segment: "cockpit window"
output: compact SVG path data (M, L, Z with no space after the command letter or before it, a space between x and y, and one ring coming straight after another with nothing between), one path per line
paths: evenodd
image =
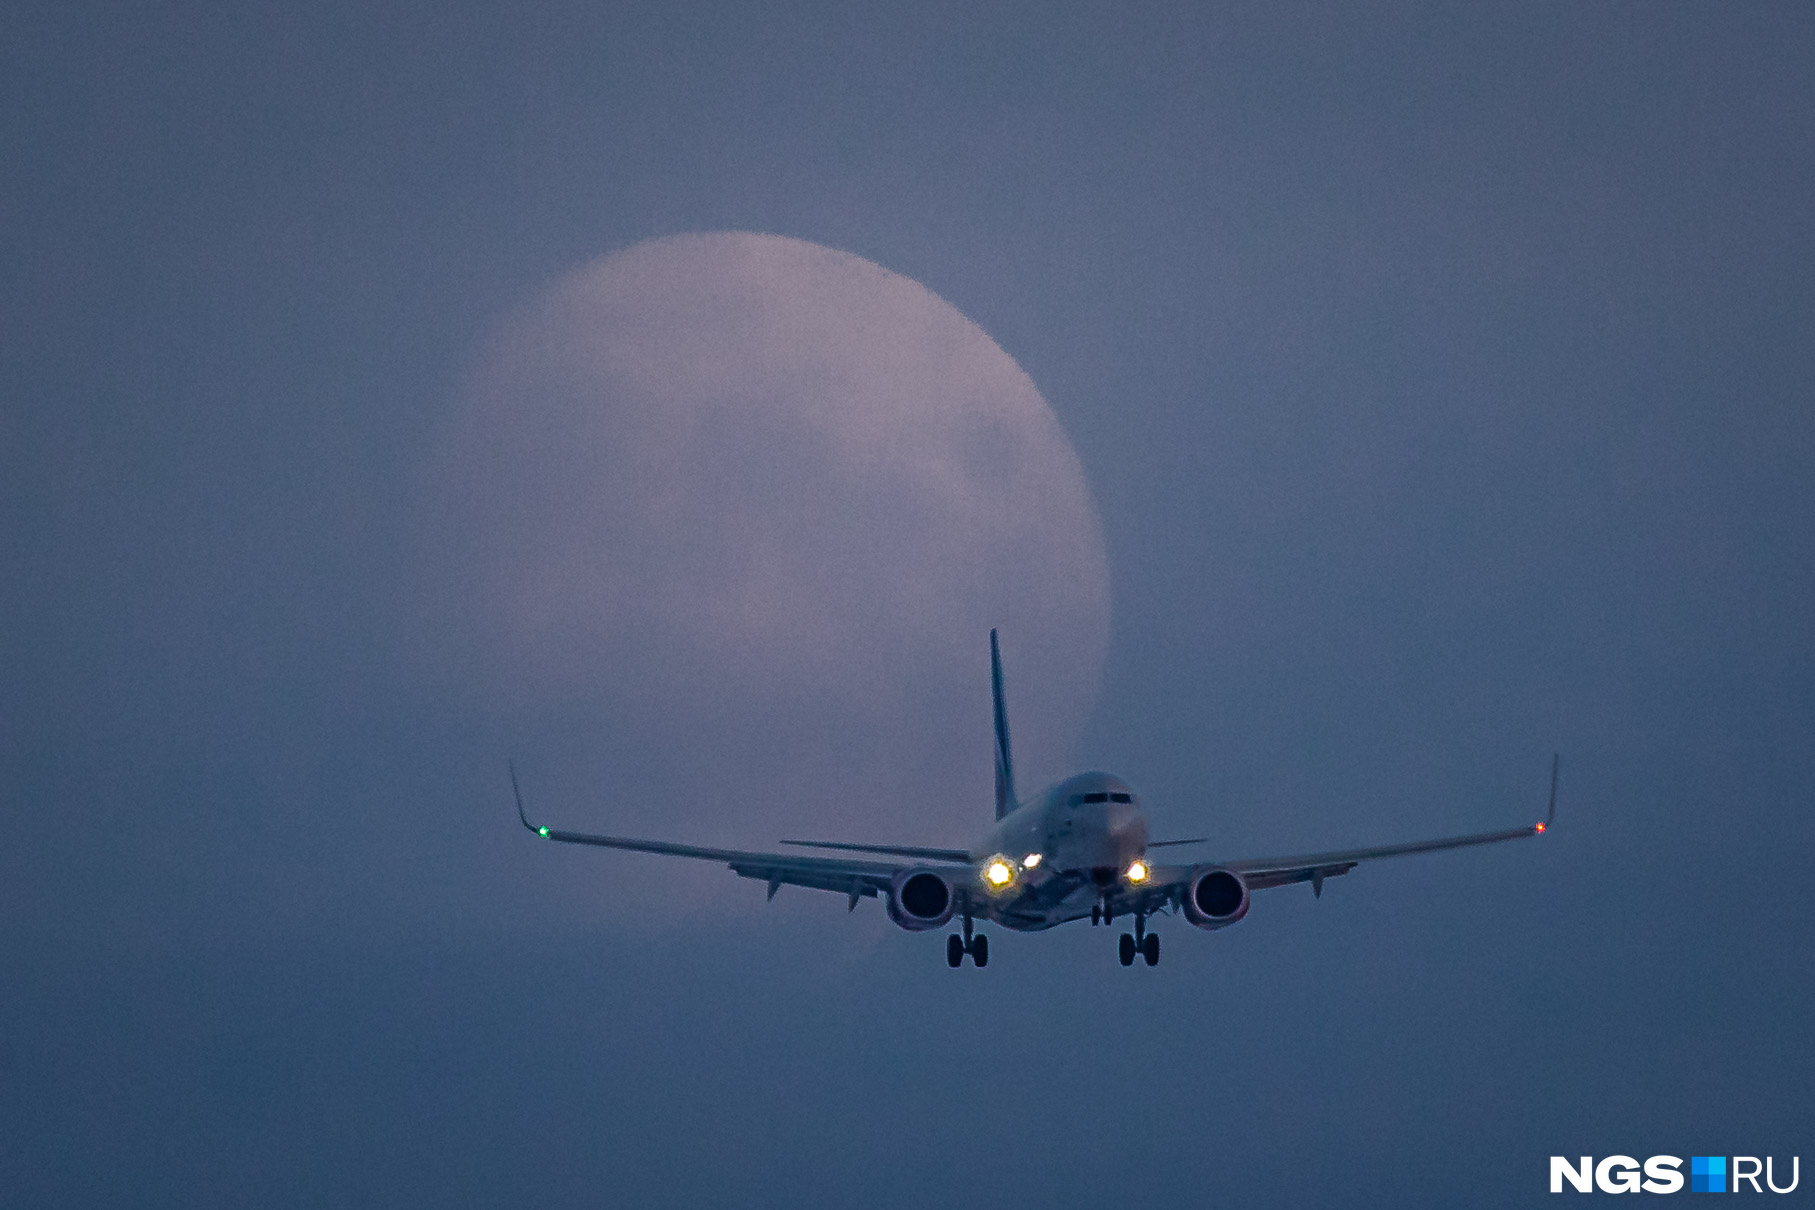
M1086 793L1083 797L1083 802L1087 804L1099 804L1108 801L1109 795L1103 792Z
M1128 793L1116 792L1109 793L1109 801L1117 803L1131 803L1131 797Z

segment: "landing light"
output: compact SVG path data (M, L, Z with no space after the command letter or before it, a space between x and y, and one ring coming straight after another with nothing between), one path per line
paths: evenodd
M1014 869L1005 859L998 859L991 862L984 870L984 877L991 886L998 888L1006 887L1014 878Z
M1132 883L1140 883L1146 881L1149 876L1149 868L1143 860L1137 859L1127 868L1126 877Z
M1037 852L1028 854L1023 860L1022 865L1027 869L1033 869L1038 867L1043 859L1043 855Z

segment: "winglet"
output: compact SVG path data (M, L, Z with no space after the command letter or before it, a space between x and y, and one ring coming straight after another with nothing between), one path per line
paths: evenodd
M507 762L513 791L520 819L525 828L545 838L548 834L548 828L535 826L528 820L523 803L513 762Z
M1553 766L1549 799L1547 811L1544 821L1536 826L1535 830L1541 833L1548 830L1553 824L1556 804L1560 761L1560 753L1553 753Z

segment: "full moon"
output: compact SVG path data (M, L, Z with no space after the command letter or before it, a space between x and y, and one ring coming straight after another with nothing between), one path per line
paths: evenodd
M697 771L665 813L687 817L694 793L780 812L782 823L964 843L988 826L991 789L987 630L1001 628L1021 789L1060 771L1096 697L1108 642L1108 576L1100 522L1077 455L1031 379L982 329L924 286L860 257L797 239L722 231L651 240L579 267L504 319L476 351L435 454L426 490L427 576L417 641L453 684L517 711L587 706L648 771L667 763Z

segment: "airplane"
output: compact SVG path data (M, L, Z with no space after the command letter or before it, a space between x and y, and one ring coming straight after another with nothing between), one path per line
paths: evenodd
M1146 927L1150 916L1178 913L1197 928L1213 931L1235 924L1248 914L1252 892L1308 881L1319 899L1326 879L1346 874L1363 861L1523 839L1544 834L1554 822L1559 760L1553 756L1548 810L1540 823L1497 831L1375 847L1293 856L1165 864L1149 859L1150 850L1207 843L1207 838L1151 841L1140 798L1127 782L1107 772L1074 774L1024 802L1016 796L998 634L992 629L990 639L995 742L995 826L977 846L967 849L788 840L783 845L864 855L831 857L735 850L558 830L529 821L512 763L509 773L522 826L547 840L723 862L734 874L765 882L770 901L784 884L845 894L850 911L865 897L881 897L890 921L911 933L943 929L956 917L961 925L947 939L947 963L957 969L967 955L979 969L989 962L988 936L975 928L980 918L1017 932L1037 932L1087 917L1095 927L1129 916L1133 931L1120 934L1117 953L1121 966L1159 963L1159 935Z

